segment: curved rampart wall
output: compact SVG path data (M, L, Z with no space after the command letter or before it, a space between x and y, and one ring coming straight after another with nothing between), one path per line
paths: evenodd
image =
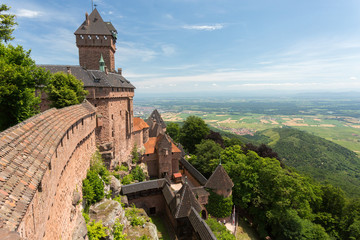
M69 239L75 226L76 218L80 211L80 206L72 203L74 191L78 191L81 196L82 179L86 177L86 172L89 167L92 154L96 151L95 138L95 130L96 124L95 109L88 101L81 104L61 109L50 109L0 133L0 227L19 232L20 236L26 239Z

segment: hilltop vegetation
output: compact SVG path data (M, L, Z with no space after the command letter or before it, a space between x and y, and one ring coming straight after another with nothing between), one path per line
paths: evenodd
M337 144L317 136L292 128L275 128L266 130L257 133L252 137L248 135L249 139L258 143L264 143L270 146L279 156L282 162L289 166L293 167L303 173L313 177L318 180L328 182L343 189L351 197L360 197L360 160L355 153Z
M208 176L218 164L221 155L221 162L234 183L232 199L240 213L248 219L263 239L269 236L273 239L358 239L360 235L360 210L359 199L349 200L342 190L329 184L323 184L286 166L270 148L264 145L256 146L250 144L244 145L237 139L223 138L224 147L219 144L219 136L214 139L204 136L201 142L194 146L195 152L188 160L195 166L201 166L198 170ZM277 144L283 144L286 149L291 142L309 141L309 145L321 142L320 146L324 145L321 138L311 142L311 137L297 131L295 135L290 129L285 129L283 134L281 130L277 131L267 132L268 136L261 134L254 137L259 141L264 139L273 146ZM324 146L331 148L337 148L336 144ZM310 149L315 152L318 150ZM209 134L215 136L217 134ZM305 146L305 150L309 149Z

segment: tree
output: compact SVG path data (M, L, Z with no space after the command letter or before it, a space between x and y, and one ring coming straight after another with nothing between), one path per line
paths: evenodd
M179 142L180 130L180 128L178 124L172 122L168 124L166 128L166 132L175 142Z
M18 24L15 21L15 15L7 14L2 13L5 11L11 10L9 9L11 8L4 4L1 4L0 9L0 42L5 41L5 43L15 38L12 35L13 30L14 32L14 26Z
M214 142L218 144L223 148L225 148L224 141L224 140L219 132L217 132L210 130L210 132L205 138L205 139L209 139L214 141Z
M36 91L40 86L45 84L50 75L50 74L43 69L36 66L34 61L30 57L30 51L24 51L22 47L20 46L15 47L11 45L5 45L0 42L0 131L5 129L15 124L23 121L39 112L40 96L36 96Z
M197 157L195 158L191 158L190 161L193 166L198 170L206 177L210 177L213 171L219 163L219 160L220 154L223 150L220 145L216 143L212 140L202 140L200 144L195 145L196 148L195 153Z
M208 203L206 206L206 210L207 209L209 214L213 216L218 218L222 218L227 217L231 215L233 205L232 198L231 196L226 198L213 192L214 191L209 190L210 196L209 194Z
M194 153L195 149L195 145L200 143L203 138L207 135L208 135L210 130L206 123L200 117L194 116L189 116L184 122L184 124L181 129L180 139L180 143L191 153Z
M59 72L52 75L47 86L45 90L48 95L48 97L51 102L52 107L60 108L81 103L85 98L88 93L87 91L83 89L83 83L71 74L67 74L62 72Z

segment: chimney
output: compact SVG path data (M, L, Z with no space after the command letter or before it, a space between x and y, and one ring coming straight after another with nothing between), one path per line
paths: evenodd
M89 26L89 24L90 22L88 13L86 11L85 15L86 19L85 21L87 26Z
M178 192L176 195L176 205L177 207L180 203L180 195Z
M118 74L121 75L122 75L122 68L118 68Z
M108 74L108 70L107 66L104 66L105 72L107 74Z
M71 70L70 66L65 67L67 68L67 74L71 74Z

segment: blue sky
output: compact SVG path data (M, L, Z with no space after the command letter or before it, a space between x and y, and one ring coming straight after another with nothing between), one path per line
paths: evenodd
M209 92L236 93L270 91L290 92L305 91L360 91L360 1L337 0L165 0L94 0L97 8L105 21L111 21L118 31L116 59L116 68L122 67L124 76L136 86L139 93L156 93ZM78 65L78 54L73 33L85 19L85 12L91 12L91 0L14 0L4 2L12 7L11 12L17 15L18 26L14 33L16 39L11 43L23 45L25 49L31 49L31 56L39 64L55 64Z

